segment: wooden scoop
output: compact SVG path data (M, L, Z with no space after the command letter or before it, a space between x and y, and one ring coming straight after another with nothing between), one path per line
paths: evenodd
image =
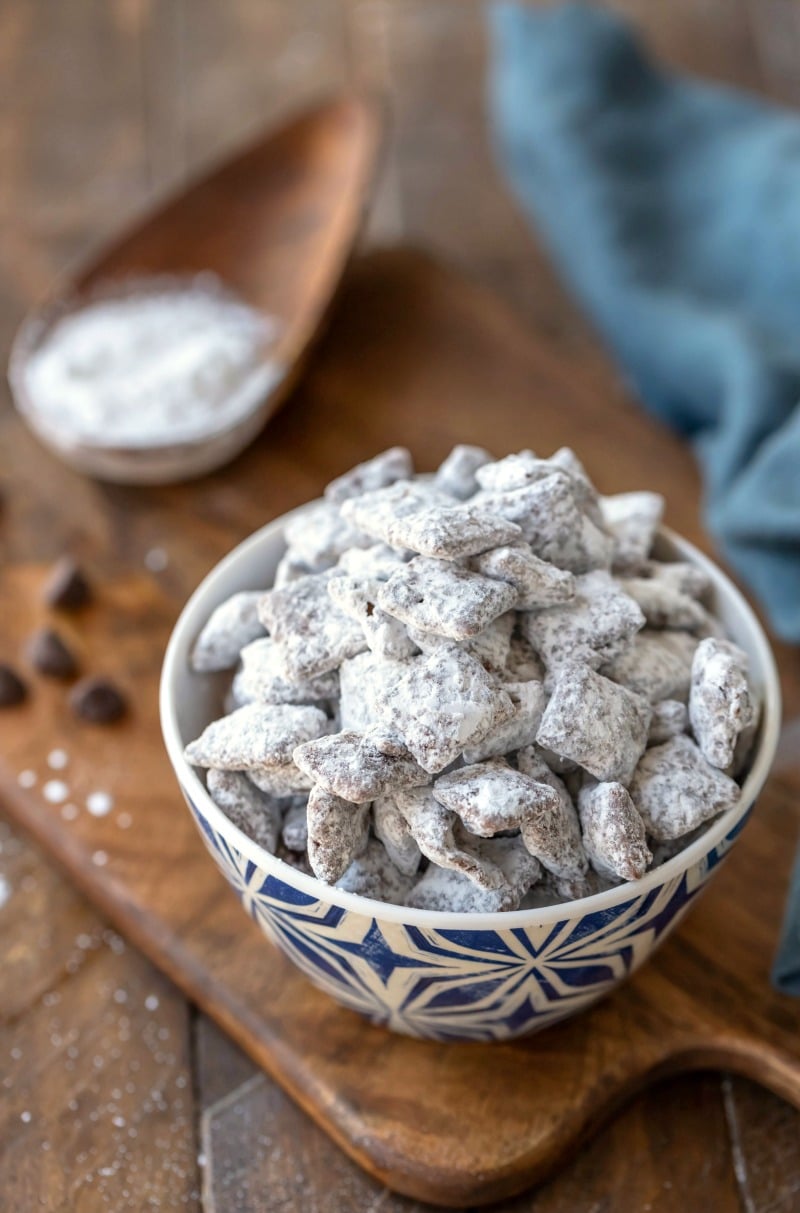
M377 162L381 124L378 108L356 97L343 96L306 112L279 131L263 137L167 203L109 247L58 290L57 296L22 325L12 353L10 374L17 402L30 424L48 444L80 468L105 478L139 483L180 479L217 467L245 447L284 400L338 284L360 226ZM209 270L246 301L276 319L280 330L265 356L278 371L266 398L234 432L216 438L212 449L201 443L136 452L108 446L77 449L60 444L57 435L39 427L25 388L24 363L54 320L83 296L95 293L111 280L152 275L185 275Z

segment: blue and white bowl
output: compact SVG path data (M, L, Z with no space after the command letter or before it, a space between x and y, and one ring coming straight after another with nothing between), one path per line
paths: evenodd
M749 654L752 678L763 697L763 718L756 749L739 804L678 855L640 880L588 898L545 908L493 914L463 914L411 909L371 900L333 888L279 860L247 837L215 806L197 772L183 759L183 747L220 713L225 680L191 672L188 660L193 641L215 607L237 591L269 585L284 548L283 533L289 515L270 523L239 546L208 575L190 599L177 622L166 653L161 682L161 715L165 743L182 791L208 851L240 899L244 909L314 983L343 1004L398 1032L438 1040L501 1040L536 1031L589 1007L634 973L676 925L711 878L743 828L773 761L780 721L779 683L772 653L756 617L730 580L694 546L665 529L660 538L661 555L690 561L704 570L714 586L714 607L732 637Z

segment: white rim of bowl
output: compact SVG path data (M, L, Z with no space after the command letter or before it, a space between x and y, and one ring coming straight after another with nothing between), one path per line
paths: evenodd
M198 775L183 756L184 744L179 732L173 688L178 665L188 655L189 647L210 612L203 604L213 583L251 550L284 529L291 517L318 503L313 501L272 521L248 537L212 568L185 604L171 633L162 668L159 699L162 732L168 755L180 785L214 829L260 869L312 898L364 916L404 925L443 930L482 931L509 930L554 923L606 910L640 897L684 873L716 846L751 808L763 788L774 759L780 729L781 701L779 678L772 651L763 630L751 607L726 574L694 545L667 527L660 527L661 534L707 574L717 591L727 596L743 618L764 675L762 715L756 756L743 786L738 804L720 817L692 844L662 865L649 871L640 881L627 882L592 896L537 908L487 913L463 913L417 909L371 899L336 888L291 866L258 845L233 824L214 803Z

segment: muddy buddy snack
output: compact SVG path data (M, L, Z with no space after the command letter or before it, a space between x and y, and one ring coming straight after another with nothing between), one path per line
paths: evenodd
M274 853L282 827L283 815L280 801L261 792L244 773L219 769L210 769L207 779L207 786L212 799L231 821L266 849Z
M674 855L736 802L760 715L744 652L723 635L705 573L688 563L662 560L658 534L665 502L648 491L600 496L575 453L565 447L544 459L528 449L495 461L482 447L457 446L432 477L415 477L409 452L396 446L337 478L318 502L292 516L285 529L286 549L271 587L247 589L217 607L196 640L190 661L198 677L228 671L225 712L186 747L186 759L205 772L210 796L237 827L267 850L350 893L410 907L458 913L512 911L582 898L642 876Z
M234 595L214 611L195 643L192 655L192 667L199 672L211 672L231 669L237 664L241 650L251 642L266 635L258 617L258 605L263 594L256 592L243 592Z
M739 737L748 732L755 723L756 712L747 678L747 659L743 652L728 641L709 638L699 643L693 659L689 712L692 728L699 747L708 762L717 768L729 768L733 762Z

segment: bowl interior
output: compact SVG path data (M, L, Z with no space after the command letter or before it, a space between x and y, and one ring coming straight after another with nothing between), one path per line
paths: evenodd
M417 910L363 898L329 886L293 868L261 848L233 825L212 802L199 775L183 758L183 747L222 712L222 701L231 676L194 675L188 664L192 643L214 608L239 590L269 587L284 549L283 530L288 521L309 506L303 507L267 525L236 548L208 574L186 605L174 629L165 658L161 687L161 714L165 743L181 786L212 826L260 868L322 901L383 920L434 927L485 930L559 921L614 906L660 885L703 859L728 833L753 802L764 783L774 757L780 722L779 680L771 650L758 620L738 590L719 568L689 542L663 527L654 550L660 559L684 559L704 569L712 584L711 606L732 638L749 654L752 680L763 700L762 722L739 804L710 825L704 833L680 853L633 885L624 884L582 900L540 908L492 914L453 914L441 911Z

